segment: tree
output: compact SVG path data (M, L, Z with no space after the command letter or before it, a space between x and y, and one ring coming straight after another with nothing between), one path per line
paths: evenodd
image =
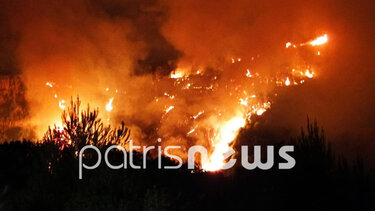
M77 151L86 145L94 145L98 147L102 147L113 144L122 145L126 144L128 142L130 135L130 130L126 127L123 121L119 127L112 128L110 125L105 125L99 115L99 109L90 110L89 104L86 110L80 110L80 101L78 96L76 101L71 100L71 104L67 109L63 111L62 118L63 127L57 127L55 124L53 129L50 126L44 137L44 141L48 143L53 143L58 145L60 149L64 149L64 147L71 146Z

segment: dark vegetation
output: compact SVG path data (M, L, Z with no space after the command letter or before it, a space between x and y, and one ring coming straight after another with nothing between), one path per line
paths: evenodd
M324 133L317 124L308 122L306 129L301 131L301 136L278 145L291 144L295 145L294 157L298 164L291 170L279 170L275 168L267 171L257 170L246 170L239 166L233 169L217 173L192 172L185 166L177 170L157 170L157 160L149 159L146 170L136 170L132 169L112 170L102 163L97 169L85 171L83 180L78 180L78 160L76 153L83 145L90 144L98 146L103 154L108 145L127 142L130 133L123 123L119 128L112 128L104 125L98 117L98 111L79 111L79 102L73 103L69 110L63 114L65 130L49 129L42 143L33 143L26 141L11 142L0 145L0 210L224 210L283 210L287 209L298 210L373 210L374 188L359 158L351 162L334 154L324 137ZM241 142L258 139L257 134L244 130L240 135ZM113 163L120 163L122 159L121 152L113 151L111 157ZM84 163L96 162L95 155L88 153ZM142 163L142 155L136 154L135 163ZM167 166L171 161L164 158L162 163ZM71 139L71 144L65 141Z

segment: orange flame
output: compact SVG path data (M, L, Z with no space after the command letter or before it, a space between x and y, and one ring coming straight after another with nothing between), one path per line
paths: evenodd
M66 100L60 100L59 103L59 107L63 110L66 108L65 101Z
M221 125L217 130L219 131L218 135L214 138L214 150L209 159L207 163L203 163L201 168L207 171L216 171L221 170L225 163L224 158L225 160L225 153L230 151L229 150L231 149L230 144L233 142L237 135L240 128L244 127L246 123L246 119L242 117L238 116L239 117L235 117Z
M289 86L290 84L290 82L289 77L287 77L285 82L285 86Z
M112 103L114 99L113 96L109 101L107 105L106 104L106 109L108 112L112 111L113 108Z
M309 43L309 44L313 46L317 46L325 44L328 40L328 36L329 35L325 34L324 35L317 38Z

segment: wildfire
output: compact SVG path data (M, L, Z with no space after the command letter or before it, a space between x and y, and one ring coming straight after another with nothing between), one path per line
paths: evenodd
M113 108L112 103L114 99L113 96L109 101L106 106L106 109L108 112L112 111Z
M322 45L328 42L328 36L329 35L325 34L324 35L317 38L311 41L305 43L301 43L298 45L302 47L306 45L317 46ZM297 48L297 45L290 43L292 42L288 42L285 44L285 48L291 48L289 47ZM317 55L320 55L320 51L318 51Z
M308 71L310 70L306 70L305 75L305 76L309 78L313 78L314 74L315 73Z
M305 63L302 65L293 63L290 68L281 70L273 77L263 76L255 67L247 64L259 58L259 55L254 57L228 58L223 65L230 74L223 77L221 70L211 73L201 66L188 68L177 68L167 77L151 82L158 87L155 96L151 96L152 102L158 105L151 110L157 112L162 119L181 119L184 131L188 140L194 140L205 141L210 146L208 160L199 167L206 171L217 171L222 169L226 162L227 154L231 151L240 129L253 119L249 117L263 115L271 106L272 97L278 93L264 93L262 89L270 90L276 87L291 86L296 86L303 83L309 79L315 77L315 69ZM107 85L100 88L107 98L105 102L101 101L97 105L105 105L106 113L108 122L113 109L114 91L117 102L121 103L117 96L126 93ZM285 48L291 48L286 51L299 51L305 49L300 46L307 45L315 46L322 45L329 40L326 34L312 41L300 44L289 42L285 43ZM45 82L49 90L53 90L54 101L59 100L59 109L66 109L65 100L60 98L60 93L55 90L64 86L51 82ZM163 128L163 132L157 131L159 136L164 139L173 138L173 130L176 125L172 121L169 126L159 125L157 129ZM57 128L63 136L64 128ZM156 124L162 124L160 118ZM176 107L180 108L171 112ZM164 132L168 131L167 136Z
M297 46L296 45L291 43L292 42L288 42L285 44L285 48L294 47L292 48L297 48Z
M321 45L325 44L328 40L328 35L326 34L322 36L321 36L310 42L309 43L310 45L315 46Z
M215 144L214 145L214 150L209 159L207 163L203 163L201 168L207 171L216 171L221 170L225 163L225 154L230 151L231 147L230 144L233 142L237 135L240 128L244 127L246 123L246 119L242 117L234 117L234 118L226 122L220 126L219 126L217 135L214 139Z
M188 132L187 135L189 135L194 132L195 132L195 128L194 128Z
M67 133L61 123L57 123L59 124L55 124L54 130L56 131L56 137L53 138L53 141L58 145L59 149L59 150L63 150L66 147L72 144L72 140L69 138L68 137Z
M231 63L233 64L239 62L243 61L242 60L242 58L231 58Z
M247 99L244 99L240 98L240 104L246 106L248 105Z
M263 108L259 108L260 109L257 109L256 113L259 117L260 116L267 110Z
M246 76L247 77L251 78L252 77L251 73L249 69L247 69Z
M187 75L186 72L187 71L182 70L184 69L178 68L176 70L171 72L170 77L170 78L174 79L178 79L183 77ZM198 74L200 73L199 71Z
M59 103L59 108L62 108L60 109L65 110L66 107L65 102L66 104L65 100L60 100Z
M204 113L204 111L200 111L198 114L193 116L193 119L197 119L198 117Z
M165 111L166 114L172 110L173 108L174 110L174 106L169 106Z
M171 73L171 76L170 77L174 79L178 78L182 78L183 76L183 74L181 73L176 72L178 73Z
M46 82L46 86L51 87L49 88L53 88L53 83L49 82Z
M285 86L289 86L291 84L290 81L289 77L287 77L285 81Z

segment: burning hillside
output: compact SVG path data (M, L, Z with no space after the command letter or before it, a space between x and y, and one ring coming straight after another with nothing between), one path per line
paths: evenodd
M107 86L102 88L102 93L106 101L94 101L101 109L103 118L108 124L115 123L117 118L124 119L131 127L134 132L131 138L138 143L154 144L157 140L162 140L162 145L173 145L184 146L177 152L183 159L187 160L187 148L192 145L198 144L210 149L208 163L201 163L202 168L209 171L215 171L221 169L225 161L225 155L231 151L238 133L251 119L253 115L259 116L271 108L272 101L277 95L277 88L300 85L315 77L315 69L320 67L310 65L308 60L301 59L299 55L304 54L309 60L318 59L321 55L322 49L316 47L326 44L329 36L325 35L297 45L287 41L284 49L285 53L296 58L289 64L287 60L280 69L275 70L276 75L264 76L258 72L255 64L262 59L260 54L250 58L227 58L217 69L192 67L188 68L178 68L172 71L169 76L158 76L150 78L146 98L142 100L143 94L129 99L127 92L131 92L134 90ZM53 81L45 82L45 88L49 90L50 102L55 104L55 109L65 110L69 101L68 96L79 90L71 85L67 84L62 87ZM125 114L128 106L123 104L124 100L128 101L129 105L134 105L141 100L143 104L139 110L142 114L132 113ZM51 124L62 125L58 122L51 122ZM289 49L292 45L294 49Z
M2 75L18 75L22 78L23 90L16 88L5 88L17 94L8 99L24 99L20 101L13 100L11 108L5 102L3 124L8 128L20 128L15 138L30 137L29 129L35 131L34 140L39 140L45 133L48 127L55 124L62 130L61 113L68 108L70 99L79 96L83 105L90 104L90 108L99 108L101 117L107 125L115 125L123 120L132 132L132 139L136 144L153 145L160 139L162 145L178 145L182 147L175 152L185 159L187 147L197 144L207 147L211 159L205 164L201 164L206 170L217 170L223 165L222 156L233 147L239 130L256 116L261 116L275 105L281 89L293 99L296 89L288 87L300 87L301 95L312 94L318 87L322 96L308 97L300 96L296 103L311 101L306 105L301 105L302 109L307 107L311 110L297 114L304 119L307 113L315 115L323 109L331 126L339 124L335 112L341 111L345 124L350 125L351 113L366 115L361 103L349 103L351 97L358 96L353 102L360 102L363 88L351 89L366 85L359 80L347 81L353 77L367 78L365 74L345 71L344 61L352 61L350 52L358 46L357 53L362 50L361 40L350 34L345 34L346 19L335 19L330 8L335 8L337 2L314 2L306 3L295 1L279 2L239 1L209 1L201 2L190 0L179 3L167 0L153 1L111 0L52 2L48 1L26 2L16 0L11 3L4 3L0 17L0 46L2 50L0 56ZM298 122L290 117L294 113L287 111L289 104L279 112L289 114L279 121ZM323 84L307 89L313 80ZM336 96L340 96L337 105L325 105L336 101ZM9 92L3 92L1 97L5 99ZM356 71L359 64L352 64ZM320 106L317 110L314 101ZM339 8L345 14L346 9Z
M17 33L18 39L3 45L12 53L12 60L5 58L16 74L21 75L27 91L21 89L17 86L4 88L23 95L14 99L26 99L28 103L26 107L24 102L15 103L20 107L5 113L12 116L14 112L26 118L17 118L9 124L27 125L36 131L35 141L43 137L48 127L54 125L61 131L65 130L60 122L61 113L66 110L72 97L79 96L83 105L88 104L93 108L99 108L101 117L109 126L124 121L132 131L132 141L150 146L160 140L162 145L177 145L182 147L174 152L186 160L188 146L199 144L209 149L210 161L201 164L202 168L211 171L219 170L224 164L223 158L232 148L239 130L252 120L252 116L260 116L270 108L280 89L291 86L300 86L320 76L320 62L326 55L326 44L330 38L323 26L303 31L305 23L286 17L284 13L300 17L302 12L296 7L289 7L276 2L277 10L267 3L240 1L231 3L224 1L208 1L201 7L194 1L186 1L182 4L177 4L173 1L112 1L108 4L101 1L70 1L68 9L60 2L48 2L42 0L38 3L15 1L4 8L2 29L6 37ZM2 98L6 98L8 92L2 91ZM240 12L244 7L249 8L248 12ZM281 7L286 10L282 14L278 12ZM312 19L304 14L303 18Z

